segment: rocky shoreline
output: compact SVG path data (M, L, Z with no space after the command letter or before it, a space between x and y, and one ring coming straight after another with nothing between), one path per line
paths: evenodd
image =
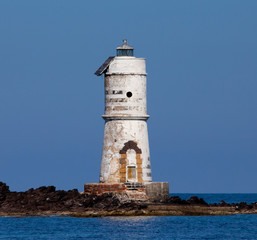
M30 189L25 192L14 192L10 191L8 186L4 183L0 182L0 216L26 216L59 215L79 217L92 217L115 216L165 216L172 215L176 216L181 215L188 216L211 215L257 214L257 202L249 204L245 203L245 202L229 204L223 201L221 203L209 204L202 199L195 196L190 197L188 200L183 200L176 196L172 196L165 202L136 201L130 199L124 194L118 194L106 193L100 196L79 193L77 189L70 190L68 191L58 190L53 186L45 187L45 186L34 189Z

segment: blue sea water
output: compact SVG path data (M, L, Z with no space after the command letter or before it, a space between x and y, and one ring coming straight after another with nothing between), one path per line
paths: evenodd
M0 239L24 239L28 240L33 239L121 239L211 239L257 239L257 215L246 214L248 215L218 216L174 216L152 217L116 217L94 218L83 218L61 217L52 216L48 217L27 217L23 218L15 217L0 217ZM189 194L189 196L196 195L203 198L208 202L212 201L217 202L221 197L228 202L236 202L240 201L253 202L257 202L257 194L223 194L223 197L218 194ZM189 198L185 194L175 194L182 197Z

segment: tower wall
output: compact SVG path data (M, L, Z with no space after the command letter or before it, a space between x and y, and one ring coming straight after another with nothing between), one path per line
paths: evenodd
M146 75L125 75L119 74L111 75L107 74L105 78L105 115L122 115L131 116L136 115L145 116L147 111L146 100ZM131 92L132 96L128 98L127 94L130 94Z
M146 122L143 120L112 120L105 123L104 137L101 168L100 178L100 182L115 183L126 182L127 178L127 166L135 166L136 168L137 179L136 182L151 182L152 180L149 148L147 126Z
M147 115L146 92L146 82L145 59L132 57L115 57L111 63L108 70L105 74L105 113L102 117L106 120L105 125L103 147L101 169L100 178L100 182L114 183L127 182L152 182L148 137L147 124L148 115Z

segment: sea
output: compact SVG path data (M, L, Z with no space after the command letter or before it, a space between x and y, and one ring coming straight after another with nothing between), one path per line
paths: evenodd
M0 217L0 239L13 239L17 240L24 239L28 240L33 239L87 239L127 239L131 240L144 239L234 239L257 239L257 214L250 214L240 215L229 216L166 216L146 217L142 216L136 217L111 217L89 218L64 217L58 216L36 217ZM193 193L181 194L171 194L179 196L183 199L187 199L192 196L197 196L202 198L209 203L219 202L223 200L229 203L247 202L248 203L257 202L257 194L197 194Z

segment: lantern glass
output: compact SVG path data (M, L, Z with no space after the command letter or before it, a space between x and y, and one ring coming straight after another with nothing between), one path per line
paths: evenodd
M117 56L133 56L133 49L117 49Z

